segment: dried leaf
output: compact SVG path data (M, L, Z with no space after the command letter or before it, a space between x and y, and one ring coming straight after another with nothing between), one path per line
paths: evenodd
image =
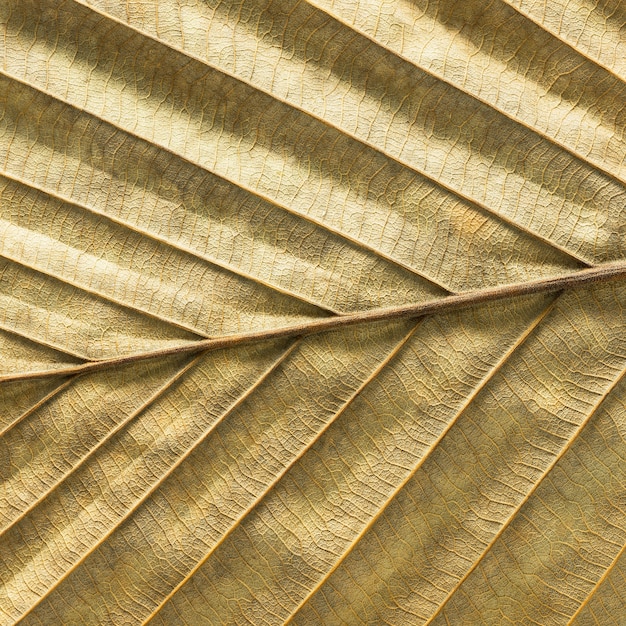
M626 479L626 112L625 15L618 1L343 0L4 0L0 4L0 433L0 624L91 624L621 624L625 613Z

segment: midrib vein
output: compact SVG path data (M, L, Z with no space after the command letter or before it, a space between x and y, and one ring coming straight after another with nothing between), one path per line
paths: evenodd
M142 623L142 626L148 624L215 552L241 524L241 523L268 495L291 469L303 458L307 451L311 449L363 391L387 366L401 351L414 334L421 322L419 320L405 335L361 384L315 435L298 453L275 477L256 499L240 514L232 525L162 601Z
M593 265L590 261L585 259L537 232L518 223L485 204L467 195L458 189L437 179L431 174L408 161L331 122L313 111L275 94L258 81L254 82L210 62L151 33L92 6L86 0L71 0L97 14L154 42L239 82L306 116L311 118L365 146L406 168L444 189L449 193L467 202L530 236L556 248L565 254L587 265ZM446 79L443 75L427 69L409 58L393 50L365 32L347 23L338 16L323 8L312 0L304 0L312 7L348 29L365 38L387 53L410 65L499 114L562 150L573 158L585 163L621 185L626 185L626 179L605 169L601 162L593 161L553 137L507 112L486 100L468 91L463 87Z
M317 593L344 562L387 509L403 489L419 471L474 400L489 382L502 368L511 356L530 336L555 307L559 298L558 294L526 328L515 341L472 390L456 413L448 422L443 430L430 445L418 462L396 486L368 522L352 540L348 546L327 572L315 585L292 612L285 622L285 626L291 623L302 609Z
M298 346L298 341L294 341L259 377L254 384L249 387L226 409L212 425L207 428L161 477L151 485L145 493L133 503L125 513L110 527L108 531L50 586L42 596L22 614L16 624L20 622L31 613L74 571L92 554L126 521L133 515L136 511L158 488L192 453L215 429L230 414L250 396L293 351ZM118 433L134 421L136 417L161 397L178 380L194 366L196 365L203 355L199 355L181 369L172 377L137 410L114 429L85 455L45 494L16 520L12 525L17 523L33 510L63 482Z
M624 367L608 386L564 445L554 457L528 491L506 519L481 553L439 605L437 609L423 626L431 625L441 613L449 601L480 564L488 553L504 533L553 469L571 447L611 393L626 375L626 367Z
M601 265L560 276L472 291L424 302L385 308L375 309L307 322L269 330L229 335L213 339L200 340L173 347L125 356L88 362L71 368L0 376L0 382L54 376L65 376L82 372L104 369L146 359L163 357L174 354L189 354L271 339L304 336L325 332L356 324L415 318L428 315L443 314L455 310L461 310L484 303L510 298L542 293L547 294L586 286L611 280L623 279L626 275L626 261Z
M344 313L301 294L291 291L253 275L247 273L232 265L212 256L201 253L170 238L160 236L148 230L126 221L113 216L101 210L86 204L78 202L55 191L49 189L0 169L0 176L26 187L32 189L80 210L108 221L153 241L189 255L194 258L253 282L271 290L317 308L333 315L340 315ZM48 272L44 270L37 270L44 274ZM132 306L124 304L127 308L132 308ZM202 334L198 331L191 331L197 334ZM82 286L77 288L85 290Z

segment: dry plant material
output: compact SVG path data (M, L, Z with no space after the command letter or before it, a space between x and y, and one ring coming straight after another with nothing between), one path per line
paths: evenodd
M0 475L0 624L41 625L364 624L623 625L626 597L626 10L619 0L10 0L0 0Z

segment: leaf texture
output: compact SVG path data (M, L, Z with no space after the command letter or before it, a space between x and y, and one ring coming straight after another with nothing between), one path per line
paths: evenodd
M28 625L371 624L623 624L626 556L626 79L623 12L619 2L566 1L338 0L1 0L0 19L0 623Z

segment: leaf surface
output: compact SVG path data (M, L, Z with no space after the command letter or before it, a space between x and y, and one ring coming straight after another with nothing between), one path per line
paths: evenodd
M331 0L126 0L3 0L0 10L0 621L4 624L619 624L624 610L626 454L626 70L622 64L623 13L616 2L496 0L492 2Z

